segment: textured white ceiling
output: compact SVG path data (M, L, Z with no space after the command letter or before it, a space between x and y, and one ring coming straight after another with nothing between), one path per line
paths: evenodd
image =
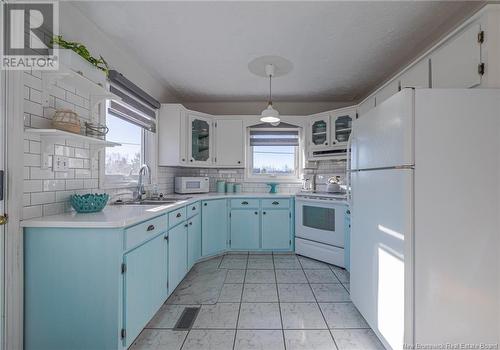
M265 79L254 76L247 69L248 62L256 57L266 55L279 55L291 60L295 68L289 75L274 79L273 94L278 101L347 101L361 98L479 6L478 2L435 1L345 2L118 2L77 2L78 8L118 44L142 63L183 101L248 101L265 99L268 83Z

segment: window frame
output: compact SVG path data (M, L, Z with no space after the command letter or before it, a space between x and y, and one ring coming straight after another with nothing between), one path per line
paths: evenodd
M303 142L303 135L301 127L293 128L281 128L277 129L272 127L268 128L257 128L247 127L246 130L245 141L246 157L245 164L244 181L249 182L266 183L270 182L283 183L301 183L301 179L303 168L301 165L303 161L303 154L302 150ZM298 131L298 141L300 145L296 146L295 154L295 169L293 175L280 176L265 174L253 174L253 146L250 145L250 133L252 129L256 129L264 131L273 131L277 130L284 131Z
M150 132L143 128L141 128L141 156L142 164L147 164L151 170L152 183L156 182L156 163L155 159L156 155L155 147L156 143L156 133ZM127 183L106 181L106 174L105 170L106 164L106 152L108 148L107 147L99 152L99 188L104 190L119 189L129 189L137 187L139 181L131 181ZM106 102L99 104L99 119L101 124L107 125L106 121L108 106L108 99ZM124 120L122 121L126 122L128 121Z

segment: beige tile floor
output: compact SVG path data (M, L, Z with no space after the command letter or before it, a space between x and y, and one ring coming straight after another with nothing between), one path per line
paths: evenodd
M346 270L314 260L292 254L260 254L237 253L214 258L197 264L185 278L132 345L131 350L315 350L367 350L384 348L350 300L349 293L349 274ZM184 308L197 305L201 308L191 330L183 331L173 329Z

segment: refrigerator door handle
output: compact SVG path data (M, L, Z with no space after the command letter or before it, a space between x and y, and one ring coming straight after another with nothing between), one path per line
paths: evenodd
M351 153L352 137L352 133L349 137L347 144L347 149L346 170L346 183L347 201L350 208L352 205L351 181Z

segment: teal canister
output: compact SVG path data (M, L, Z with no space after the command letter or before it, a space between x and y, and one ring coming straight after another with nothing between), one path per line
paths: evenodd
M234 184L230 182L227 182L226 185L226 191L227 193L231 193L234 192Z
M220 180L216 182L216 189L218 193L224 193L226 189L225 187L226 183L225 181Z
M242 191L242 184L240 183L235 183L234 186L234 192L237 193L241 193Z

